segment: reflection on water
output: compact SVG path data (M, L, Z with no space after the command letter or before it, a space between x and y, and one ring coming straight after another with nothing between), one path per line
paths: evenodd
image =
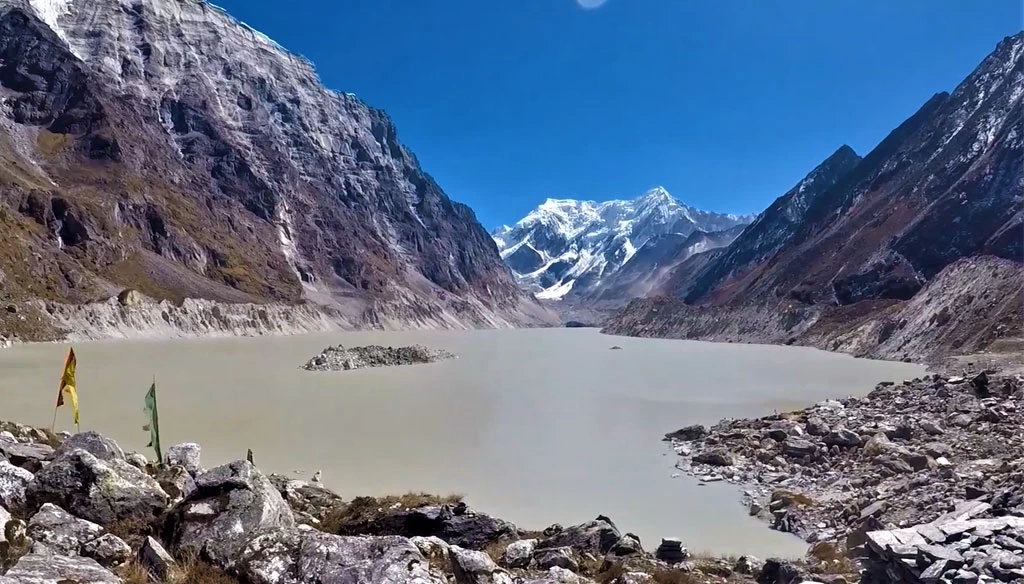
M125 448L146 452L142 398L154 374L159 387L162 443L200 442L206 467L243 457L250 447L262 470L308 476L322 468L325 483L346 497L414 491L467 494L470 504L534 530L556 522L568 525L606 514L652 549L663 536L681 537L689 548L764 556L802 554L806 546L791 536L773 532L746 515L735 487L720 483L702 486L687 477L673 479L675 458L660 440L664 433L692 423L710 424L724 417L755 416L869 390L877 381L918 376L923 370L915 365L858 360L812 349L609 337L586 329L321 334L285 337L156 341L116 341L76 344L82 427L114 436ZM0 351L0 418L41 425L49 424L66 346L26 345ZM437 364L331 373L310 373L297 368L326 345L421 343L454 352L461 358ZM61 412L59 426L70 430L70 412Z

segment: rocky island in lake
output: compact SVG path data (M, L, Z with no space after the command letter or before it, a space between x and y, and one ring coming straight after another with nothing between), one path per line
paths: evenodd
M337 371L367 368L431 363L456 358L456 355L444 350L433 349L420 345L397 347L374 345L349 348L340 345L325 348L321 353L308 361L302 368L308 371Z

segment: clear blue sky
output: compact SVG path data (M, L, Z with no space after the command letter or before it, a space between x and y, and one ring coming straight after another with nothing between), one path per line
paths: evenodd
M352 93L393 116L401 139L452 198L470 204L487 228L518 219L548 196L602 200L630 197L661 184L678 198L697 207L728 212L759 212L844 142L863 155L936 92L953 89L1003 37L1022 29L1021 2L1016 0L610 0L596 9L583 9L576 0L214 0L232 14L313 61L327 86Z

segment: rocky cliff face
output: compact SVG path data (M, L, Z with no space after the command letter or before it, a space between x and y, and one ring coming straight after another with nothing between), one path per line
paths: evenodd
M3 229L0 286L6 296L78 303L105 298L128 286L159 299L203 298L225 302L312 301L339 309L355 325L407 320L493 324L516 321L535 308L522 295L488 235L468 207L451 201L399 141L391 119L352 96L324 89L310 63L201 0L0 0L0 162L0 221Z
M614 275L625 266L649 243L663 236L674 236L660 242L661 250L653 255L664 255L664 245L670 241L680 244L693 233L726 231L750 223L751 217L705 212L681 203L659 186L634 200L618 200L599 203L566 199L549 199L513 226L503 226L492 233L504 259L516 275L521 285L543 299L567 299L572 301L610 295L603 290L610 285L621 288L612 281ZM721 241L721 236L706 239L705 245ZM646 255L650 255L654 248L648 248Z
M692 258L680 264L659 291L680 301L636 302L610 325L609 330L626 333L781 342L800 342L890 358L919 358L949 351L981 350L998 337L1016 333L1001 324L1007 315L1020 314L1020 297L1008 297L1012 306L992 305L1015 289L1006 276L1024 274L1024 59L1024 35L1009 36L950 94L937 94L860 161L849 148L840 149L793 190L776 201L728 248L711 256ZM934 315L924 297L970 306L977 318L964 322ZM955 337L969 341L959 348L941 340L956 325Z

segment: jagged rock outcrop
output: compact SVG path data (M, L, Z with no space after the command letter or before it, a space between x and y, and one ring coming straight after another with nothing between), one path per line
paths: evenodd
M138 302L122 293L125 289L177 303L188 297L230 303L311 301L330 306L355 326L501 324L546 318L544 311L520 292L489 237L468 207L451 201L400 142L390 118L351 95L324 89L311 64L202 0L150 0L125 6L115 0L2 0L0 8L0 82L6 97L0 116L0 207L11 220L5 225L0 262L6 296L24 300L38 298L75 304L107 297L130 313Z
M104 462L83 449L76 448L59 456L37 472L26 488L27 506L32 509L38 509L48 502L65 509L73 509L77 516L103 525L122 520L131 520L146 524L157 518L167 506L168 497L155 480L125 461L116 459Z

